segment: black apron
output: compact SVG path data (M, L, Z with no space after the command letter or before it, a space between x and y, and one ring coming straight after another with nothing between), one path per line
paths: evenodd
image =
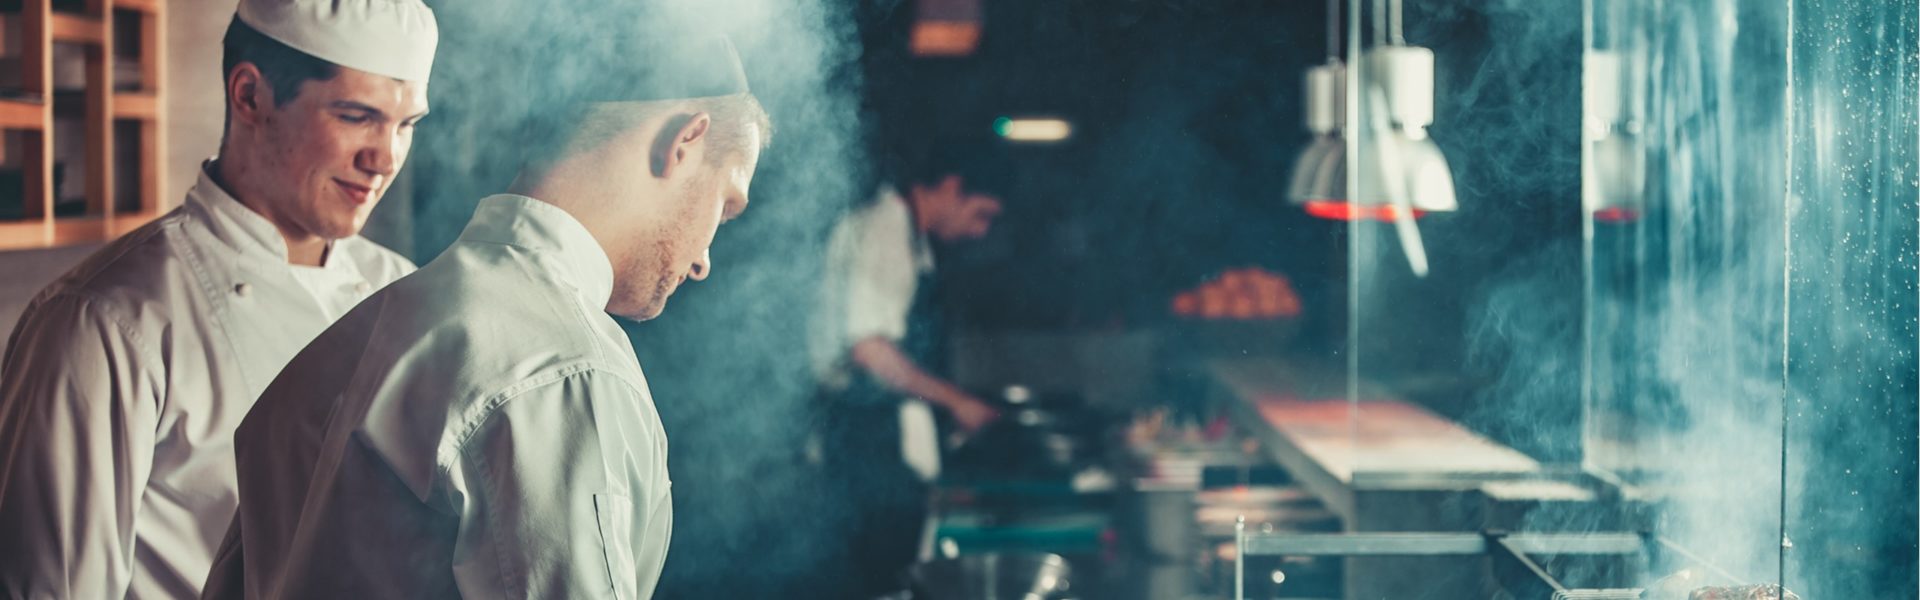
M899 409L905 398L902 392L892 390L862 369L851 368L850 384L842 391L821 393L822 407L827 416L828 429L826 449L830 455L835 453L877 459L883 455L904 465L899 425ZM930 273L921 275L909 310L905 336L897 344L905 356L930 375L944 376L945 353L940 342L943 320L934 300L937 293L933 290L936 279Z
M822 448L827 477L835 482L842 508L850 512L846 527L838 537L846 542L843 585L850 589L847 597L868 598L905 588L905 571L917 560L922 528L929 511L931 489L904 461L899 411L905 397L855 367L847 389L819 394L823 417ZM942 340L944 323L937 305L936 278L929 272L921 275L909 310L906 333L898 345L905 355L927 373L943 377L946 357Z

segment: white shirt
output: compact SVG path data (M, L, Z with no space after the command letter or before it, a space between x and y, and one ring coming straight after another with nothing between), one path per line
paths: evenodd
M828 390L845 389L852 372L850 350L858 342L875 336L898 343L906 336L909 316L921 276L934 270L933 252L925 237L916 233L911 210L899 193L884 186L874 202L858 209L838 223L830 235L824 276L810 332L810 352L815 374ZM930 408L922 400L910 399L901 404L902 457L925 480L931 480L939 474L937 433Z
M830 388L846 387L852 368L848 352L856 342L875 336L898 342L906 335L908 319L921 275L934 271L933 253L926 239L915 232L911 211L902 197L890 188L882 188L873 203L859 208L840 221L829 235L824 276L810 329L810 353L815 375Z
M325 267L290 266L284 239L274 226L220 189L204 172L182 206L106 246L37 295L15 328L0 375L0 503L0 597L177 598L197 596L236 500L231 447L233 430L282 365L336 317L375 289L414 269L399 255L359 237L335 241Z
M485 198L457 242L431 263L367 299L302 351L264 393L235 436L241 504L208 580L206 598L648 598L664 563L672 516L665 437L637 358L623 330L604 311L613 287L613 267L595 239L565 211L531 198L503 195Z

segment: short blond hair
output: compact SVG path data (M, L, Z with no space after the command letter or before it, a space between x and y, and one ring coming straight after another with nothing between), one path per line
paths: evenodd
M750 149L759 150L771 145L773 131L770 117L751 93L705 98L587 104L565 113L567 117L532 126L539 129L531 133L524 142L528 153L525 167L539 172L568 157L593 151L642 123L661 115L676 112L706 112L713 120L707 139L714 153L724 156L738 156ZM757 145L753 138L756 131L758 135Z

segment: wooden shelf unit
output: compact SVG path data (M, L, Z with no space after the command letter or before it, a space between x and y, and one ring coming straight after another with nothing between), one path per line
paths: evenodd
M164 0L85 0L82 12L53 11L52 0L22 0L18 10L3 17L19 21L22 84L17 97L0 99L0 131L20 132L26 147L16 159L23 169L24 218L0 220L0 250L53 247L107 241L142 225L164 212L164 132ZM65 114L77 112L84 131L85 214L55 215L54 141L55 113ZM116 123L129 123L138 133L136 204L130 210L116 202ZM115 89L113 62L127 58L115 54L117 12L128 15L138 28L136 56L139 74L136 90ZM78 44L84 47L84 88L78 91L54 90L53 44Z

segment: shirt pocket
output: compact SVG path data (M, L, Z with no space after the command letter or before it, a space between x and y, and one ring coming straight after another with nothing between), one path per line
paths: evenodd
M637 568L632 551L633 523L633 507L630 499L622 495L606 493L598 493L593 495L598 530L607 570L608 580L616 598L622 600L637 600Z

